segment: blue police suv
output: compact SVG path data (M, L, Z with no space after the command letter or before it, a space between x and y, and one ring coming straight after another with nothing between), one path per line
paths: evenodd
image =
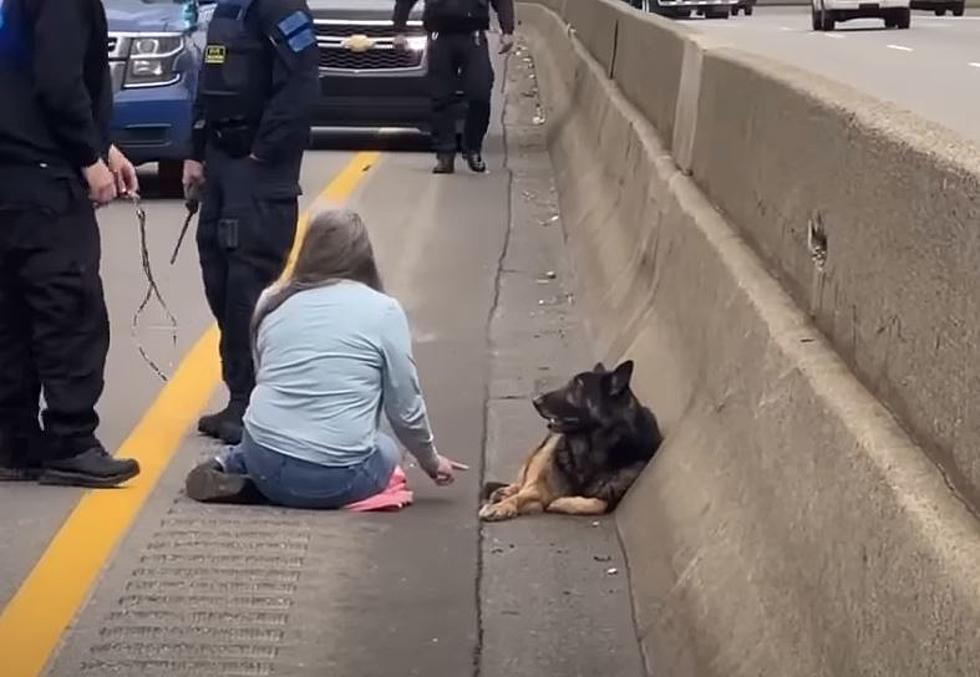
M108 47L114 92L114 112L111 131L114 143L136 164L158 163L162 189L169 194L179 194L183 161L189 154L192 104L206 36L207 23L213 10L213 3L205 0L104 0L109 28Z

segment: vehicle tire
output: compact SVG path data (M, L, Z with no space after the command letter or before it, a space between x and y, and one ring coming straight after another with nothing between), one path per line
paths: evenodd
M902 30L909 29L911 24L911 9L903 9L898 12L897 17L897 27Z
M162 194L168 197L183 198L184 194L183 189L183 162L175 160L158 162L158 174L159 188Z
M958 17L963 17L965 13L965 2L963 2L953 8L952 11L953 16Z
M747 16L752 16L754 12L754 7L750 4L751 5L747 5L744 9L744 14Z
M811 6L812 23L812 27L813 31L822 31L822 24L817 9Z
M946 15L946 10L944 9L936 9L934 14L938 17L942 17Z
M824 9L820 13L821 30L825 32L833 32L836 26L836 22L832 13Z

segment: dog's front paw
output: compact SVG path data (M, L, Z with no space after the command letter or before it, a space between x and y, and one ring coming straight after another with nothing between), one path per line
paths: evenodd
M494 504L499 503L515 495L518 491L518 487L510 485L498 489L493 492L490 497L489 502Z
M479 516L481 520L489 522L497 522L516 518L518 513L514 504L506 503L487 504L480 509Z

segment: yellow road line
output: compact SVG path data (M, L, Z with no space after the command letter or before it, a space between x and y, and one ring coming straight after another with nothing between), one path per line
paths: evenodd
M141 463L142 474L126 488L86 492L0 616L0 672L6 677L35 677L42 672L64 631L86 599L95 580L132 523L173 456L192 421L204 409L220 379L220 366L217 358L218 330L213 325L201 337L182 361L174 374L119 449L118 455L137 459ZM357 153L319 196L319 200L336 203L346 200L378 158L378 153ZM305 231L309 216L307 211L299 220L293 257Z

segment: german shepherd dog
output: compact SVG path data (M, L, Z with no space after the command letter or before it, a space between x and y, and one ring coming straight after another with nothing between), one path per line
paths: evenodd
M655 415L637 400L630 387L634 364L629 360L609 372L601 362L592 371L576 374L565 386L535 398L532 405L547 422L549 433L542 443L532 451L522 466L516 482L508 485L491 482L485 485L480 518L485 521L505 521L522 515L545 512L572 515L599 515L613 511L661 445L662 437Z

